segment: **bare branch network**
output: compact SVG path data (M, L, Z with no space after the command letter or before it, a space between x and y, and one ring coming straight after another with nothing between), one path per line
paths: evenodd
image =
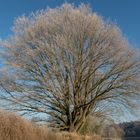
M82 4L77 8L69 4L65 4L58 8L40 11L27 17L24 16L17 19L13 28L14 32L10 39L8 39L2 42L2 51L1 56L5 62L0 75L1 81L1 87L2 91L0 95L1 100L5 100L9 109L11 104L13 110L19 111L25 114L28 113L35 114L40 112L49 115L47 119L57 127L63 130L74 131L79 132L89 115L96 113L97 107L99 111L103 102L109 105L112 101L117 107L119 104L126 106L130 104L130 99L134 99L139 93L140 59L134 49L130 47L129 43L122 35L119 29L116 25L109 23L103 21L101 17L91 11L89 7L83 4Z

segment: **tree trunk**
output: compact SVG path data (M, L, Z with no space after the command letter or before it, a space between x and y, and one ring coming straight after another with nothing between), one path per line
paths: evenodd
M88 115L87 114L88 107L84 109L84 112L83 109L80 110L78 116L77 113L75 114L74 119L70 125L69 126L69 130L67 131L72 132L79 132L83 126Z

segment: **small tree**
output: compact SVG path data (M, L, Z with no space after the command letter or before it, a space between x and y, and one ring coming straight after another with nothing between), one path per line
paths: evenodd
M56 127L65 130L78 132L82 127L86 121L87 117L100 109L100 105L106 103L109 107L110 103L117 105L129 105L128 98L139 94L139 79L140 71L139 64L140 60L134 49L130 48L128 42L122 35L119 29L115 25L103 21L101 17L91 11L90 8L83 4L76 8L69 4L64 4L59 8L40 11L27 17L24 16L17 19L14 26L14 34L2 44L3 48L1 49L3 52L2 56L4 60L6 68L1 74L1 86L3 90L1 94L1 99L6 100L6 103L11 103L14 110L23 112L24 114L28 113L35 114L40 112L48 115L51 117L45 117ZM12 107L8 104L8 109Z

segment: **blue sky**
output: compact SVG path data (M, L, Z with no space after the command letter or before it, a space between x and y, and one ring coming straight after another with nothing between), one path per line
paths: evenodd
M25 14L27 15L32 12L42 9L44 9L49 6L49 7L53 8L57 6L59 6L64 2L66 1L70 3L75 3L73 4L77 5L82 2L90 4L91 8L100 15L104 17L105 19L109 19L112 21L117 23L117 24L121 29L123 33L128 39L131 43L140 48L140 26L139 28L140 22L140 0L0 0L0 38L6 39L11 33L11 28L13 24L13 22L17 17L22 15Z
M38 10L44 9L48 7L53 8L60 5L65 2L72 3L76 5L76 6L80 4L81 2L90 4L90 5L94 12L96 12L107 20L108 19L109 19L117 24L121 29L123 33L134 46L140 48L140 0L0 0L0 38L5 39L12 34L11 30L14 20L18 17L24 15L22 14L28 15L32 12L34 12ZM133 119L135 118L130 118Z

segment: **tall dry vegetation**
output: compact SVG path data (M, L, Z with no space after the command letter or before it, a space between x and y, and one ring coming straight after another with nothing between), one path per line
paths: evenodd
M39 127L35 125L34 125L30 122L14 114L5 112L4 111L0 111L0 140L94 140L100 140L100 136L95 135L93 136L81 136L75 133L68 133L64 132L60 133L56 133L51 131L45 127Z
M8 109L10 107L15 110L20 112L23 114L32 114L44 113L40 116L45 116L47 121L50 121L53 127L57 127L63 130L74 132L79 132L84 125L88 117L93 114L94 115L98 112L104 111L113 106L115 111L116 108L129 107L131 102L138 98L140 87L139 85L140 81L140 59L135 50L131 48L127 40L125 39L117 26L113 24L105 22L102 18L95 13L92 12L90 8L82 4L78 8L69 4L65 4L58 8L41 11L26 17L24 16L17 19L14 26L14 32L10 39L8 39L2 42L2 49L3 53L1 56L4 63L4 70L0 72L0 83L3 90L0 94L0 99L5 101Z
M0 111L0 140L34 140L32 139L37 140L35 136L34 130L32 126L32 124L25 120L20 117L10 113L5 113L7 112Z

